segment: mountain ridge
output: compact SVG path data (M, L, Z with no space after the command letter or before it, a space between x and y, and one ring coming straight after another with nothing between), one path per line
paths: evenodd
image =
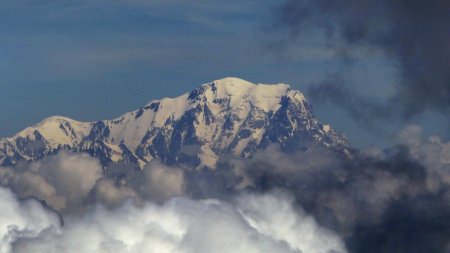
M221 155L230 153L242 157L249 157L256 149L265 147L273 143L278 144L286 151L304 148L311 142L330 148L348 147L348 140L343 134L319 122L312 113L312 108L302 93L283 83L273 84L255 84L238 78L230 77L204 84L178 97L153 100L136 110L124 114L114 119L89 122L82 122L61 116L51 116L31 127L27 127L12 137L0 139L0 165L11 165L23 160L28 161L37 160L64 149L76 152L87 152L101 160L104 165L121 162L141 167L153 159L158 159L167 164L177 163L201 166L213 167Z

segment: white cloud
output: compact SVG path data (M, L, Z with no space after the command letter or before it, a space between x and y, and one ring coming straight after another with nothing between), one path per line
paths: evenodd
M238 206L247 222L261 234L269 237L275 240L287 242L291 249L297 249L305 253L311 253L332 252L333 249L339 252L344 252L345 248L344 244L337 237L334 233L318 225L314 218L306 213L299 207L295 211L293 207L294 199L279 192L275 192L274 194L258 196L259 195L245 195L238 200Z
M64 226L59 228L56 216L43 210L36 201L18 202L9 191L0 188L0 205L7 208L0 209L0 236L3 238L0 245L1 253L21 253L25 252L44 253L54 252L63 253L98 253L106 252L137 253L141 252L176 253L243 252L247 253L258 252L317 253L346 252L342 242L335 234L317 225L313 218L302 212L298 213L294 210L292 199L281 193L262 195L243 195L232 203L218 200L193 200L181 197L171 199L162 205L149 202L138 208L130 202L111 210L99 206L81 216L66 216Z
M0 253L7 253L11 252L12 243L18 240L29 238L34 238L38 237L47 230L59 227L59 219L55 214L45 210L36 200L29 200L21 203L18 201L10 190L4 188L0 188Z

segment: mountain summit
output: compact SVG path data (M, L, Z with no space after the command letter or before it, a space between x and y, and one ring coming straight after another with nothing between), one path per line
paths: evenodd
M93 122L79 122L68 118L56 116L50 117L35 125L27 128L10 138L0 139L0 165L11 165L23 160L30 161L40 159L64 149L76 152L87 152L100 159L104 166L114 163L134 164L141 167L153 159L158 159L167 164L187 164L195 166L206 166L213 168L221 155L232 154L243 157L250 157L256 149L266 147L271 144L279 144L282 150L288 152L306 148L312 144L334 149L348 146L347 138L327 125L321 124L314 116L311 107L301 92L293 89L287 84L256 84L237 78L226 78L204 84L190 92L175 98L167 98L152 101L139 109L122 115L116 119Z

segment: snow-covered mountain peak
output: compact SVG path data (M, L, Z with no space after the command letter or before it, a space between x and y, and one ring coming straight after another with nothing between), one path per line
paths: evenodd
M221 96L226 95L237 95L245 93L251 88L256 85L255 84L245 80L233 77L226 77L228 78L219 79L212 82L204 85L212 87L217 91L217 94Z
M91 128L91 124L86 122L80 122L66 117L60 116L52 116L43 120L32 127L28 127L23 130L11 139L23 138L34 139L37 137L43 137L51 144L59 145L60 144L69 144L71 145L77 142L81 141L82 138L89 134Z
M165 163L186 163L198 166L205 165L213 169L218 158L222 155L229 153L244 157L250 156L256 149L266 147L273 143L279 144L286 151L306 148L311 142L328 147L347 146L347 138L327 125L320 124L314 116L308 102L300 91L294 90L287 84L256 84L237 78L229 77L204 84L190 92L177 97L154 100L139 109L122 115L115 119L92 122L81 122L59 116L50 117L31 127L25 129L12 138L0 139L0 164L13 164L19 160L30 160L39 159L63 148L78 152L88 152L97 157L106 165L113 162L124 162L141 166L153 159L159 159Z
M299 91L293 91L289 85L284 83L272 84L257 84L241 79L233 77L228 77L226 78L217 80L203 85L192 92L189 97L192 100L202 100L199 98L202 94L206 101L217 103L220 101L227 101L229 106L233 108L239 106L243 106L243 103L247 103L266 112L276 110L281 101L282 97L289 97L301 103L307 100L305 98Z
M44 125L47 123L52 122L56 122L63 123L68 122L72 123L76 123L80 122L67 117L56 115L53 116L51 116L44 119L35 125L33 126L35 127L39 126Z

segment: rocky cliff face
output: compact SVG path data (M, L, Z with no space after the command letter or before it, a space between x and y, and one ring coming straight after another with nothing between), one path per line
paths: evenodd
M314 116L311 107L301 92L292 89L287 84L255 84L236 78L226 78L202 85L190 92L175 98L167 98L153 101L137 110L124 114L116 119L93 122L81 122L58 116L47 118L35 126L27 128L10 138L0 139L0 165L10 165L22 160L36 160L63 149L79 152L87 152L100 159L105 166L114 163L134 164L141 167L153 159L158 159L167 164L184 164L192 166L206 166L213 168L221 155L232 154L243 157L249 157L257 149L276 143L286 152L302 149L306 149L310 145L319 145L332 149L344 149L348 144L347 138L329 126L321 124Z

